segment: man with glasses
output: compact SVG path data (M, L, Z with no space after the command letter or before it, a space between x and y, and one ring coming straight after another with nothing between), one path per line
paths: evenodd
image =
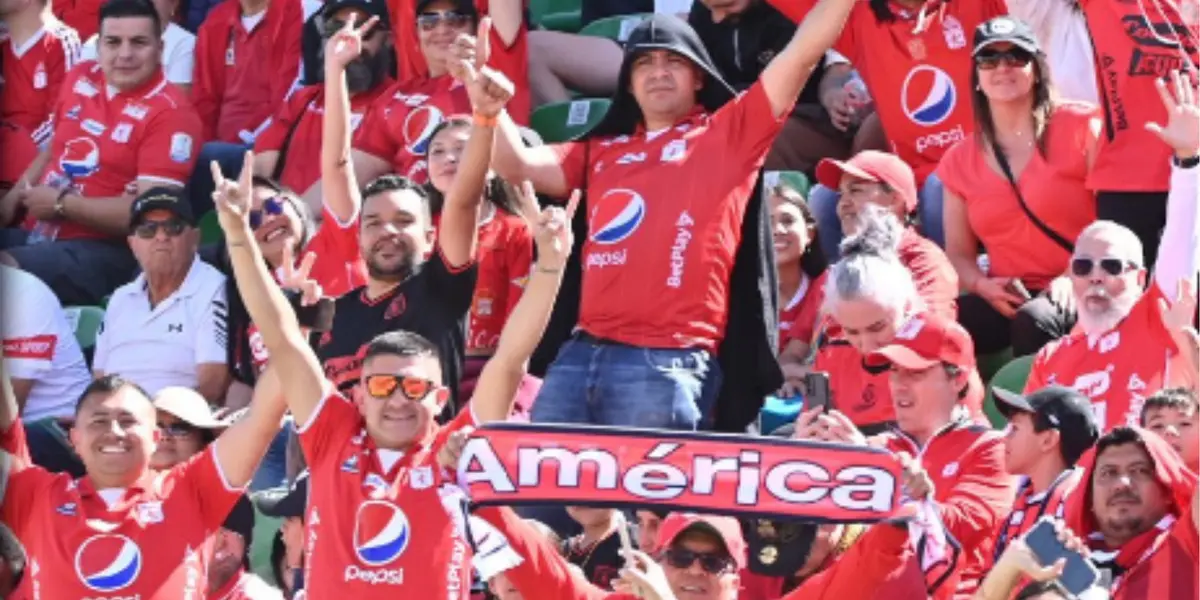
M367 115L354 142L353 162L357 181L368 182L389 173L402 175L419 183L427 182L426 150L434 131L447 115L471 113L471 105L456 62L473 51L479 20L479 15L472 0L419 0L415 2L417 36L421 52L428 67L428 76L399 82L384 94L380 104ZM523 45L492 44L488 64L502 73L523 72L526 56L518 51L524 49Z
M1200 153L1200 103L1190 82L1176 71L1170 83L1159 81L1159 93L1171 119L1165 125L1147 124L1173 150L1170 191L1167 202L1167 223L1160 240L1152 280L1143 261L1143 245L1133 230L1112 221L1098 221L1085 228L1076 242L1069 272L1078 309L1077 331L1044 347L1035 358L1026 387L1028 393L1054 383L1074 388L1090 398L1103 431L1121 425L1138 425L1144 399L1159 390L1188 383L1182 379L1189 369L1187 353L1178 349L1159 312L1180 299L1180 285L1195 288L1200 259L1200 211L1197 206Z
M194 389L210 403L217 404L223 399L230 378L226 364L227 330L226 277L196 256L199 237L190 205L180 188L151 188L137 198L131 210L129 244L142 270L137 278L114 293L107 308L102 329L97 341L93 369L97 377L116 372L137 383L152 394L171 385Z

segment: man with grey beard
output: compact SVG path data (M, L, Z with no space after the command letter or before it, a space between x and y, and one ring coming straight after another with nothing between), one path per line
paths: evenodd
M323 214L321 191L319 185L322 132L322 115L327 101L324 82L316 82L293 92L283 107L273 116L255 141L255 172L273 179L303 197L315 214ZM320 17L324 36L328 39L352 18L360 25L377 16L379 21L364 35L362 53L345 67L345 77L351 111L351 129L355 130L366 115L368 109L392 83L390 72L395 57L386 3L369 0L330 0L324 4ZM352 221L354 214L340 214L340 207L330 206L330 210L343 222Z
M1098 421L1106 431L1120 425L1137 425L1144 398L1161 389L1184 384L1183 378L1189 371L1188 354L1177 347L1164 321L1165 312L1181 298L1186 285L1195 290L1200 236L1200 213L1197 209L1200 150L1200 106L1195 89L1177 72L1169 83L1159 82L1159 90L1170 118L1166 125L1150 124L1146 127L1174 150L1166 223L1151 276L1143 262L1143 247L1135 233L1112 221L1098 221L1085 228L1076 242L1070 269L1078 311L1077 331L1043 348L1036 356L1026 387L1027 393L1053 383L1072 387L1090 397Z
M215 535L215 545L212 559L208 568L209 583L206 598L213 600L283 600L282 592L250 572L250 552L255 522L255 510L247 497L243 496L234 506L221 528Z

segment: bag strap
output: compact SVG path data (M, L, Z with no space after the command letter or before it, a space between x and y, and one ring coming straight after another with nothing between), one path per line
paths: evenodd
M279 154L273 170L271 174L271 179L276 182L280 182L283 171L285 167L289 148L292 140L300 122L309 109L316 102L316 95L315 95L307 101L298 115L289 126L278 152ZM305 190L300 190L296 193L303 193Z
M1048 226L1036 216L1028 206L1018 186L1006 157L995 141L993 139L991 146L994 156L1002 171L1012 188L1018 200L1020 207L1031 222L1044 234L1058 245L1070 253L1074 253L1074 244Z

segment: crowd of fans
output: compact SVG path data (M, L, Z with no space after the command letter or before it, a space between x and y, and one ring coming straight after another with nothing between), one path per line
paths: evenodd
M542 4L500 0L0 0L0 597L13 599L458 598L797 600L804 598L1068 599L1062 562L1042 561L1026 536L1047 516L1060 543L1100 574L1082 597L1182 600L1200 595L1197 474L1200 469L1200 335L1196 333L1200 237L1200 9L1194 0L583 0L583 30L549 30ZM733 501L699 512L664 504L475 506L458 472L468 440L502 421L601 426L634 436L657 430L731 433L805 447L874 448L894 456L903 477L896 519L871 523L752 517ZM538 127L538 113L566 106L568 127Z

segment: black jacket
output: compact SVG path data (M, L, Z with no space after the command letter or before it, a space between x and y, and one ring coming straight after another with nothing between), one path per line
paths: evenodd
M723 372L723 383L715 408L716 430L741 432L756 418L765 396L779 388L783 381L777 360L778 299L768 204L762 200L761 180L750 198L742 228L742 242L736 253L730 281L729 318L724 340L718 348L717 357ZM633 56L648 50L665 49L684 55L708 74L705 84L698 93L697 100L710 114L735 97L735 91L722 78L694 31L683 21L673 16L655 15L631 31L616 90L608 114L581 139L603 138L633 133L643 120L641 111L628 87ZM573 225L576 243L549 328L533 364L536 373L544 369L577 321L580 298L582 244L587 235L586 206L577 211Z
M786 47L794 35L798 25L763 0L753 0L743 12L716 23L712 20L712 11L701 2L694 2L689 17L689 23L696 32L722 76L738 90L744 90L755 82L772 59ZM819 85L824 73L826 61L822 58L798 98L798 104L819 104Z

